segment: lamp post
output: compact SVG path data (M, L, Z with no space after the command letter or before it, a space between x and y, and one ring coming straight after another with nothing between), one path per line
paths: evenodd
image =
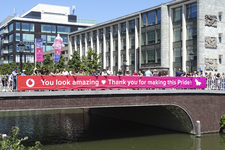
M194 52L192 50L189 55L189 59L191 60L191 71L192 73L192 69L194 57Z
M124 76L125 74L127 64L126 66L126 64L127 60L123 60L124 70Z
M20 70L22 73L22 54L24 50L25 45L24 42L23 44L21 40L19 44L18 44L20 55L20 61L21 63Z

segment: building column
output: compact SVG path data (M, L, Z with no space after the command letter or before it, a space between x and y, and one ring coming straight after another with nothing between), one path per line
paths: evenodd
M137 58L138 58L137 56L138 44L138 39L139 41L138 36L138 18L135 18L135 70L138 72L137 68L138 70L138 65L137 67L138 63Z
M77 36L74 36L74 50L77 51Z
M82 35L81 34L79 35L80 39L79 37L80 41L80 57L82 60Z
M88 52L87 43L87 33L85 33L85 56L87 56L87 50Z
M140 44L139 49L139 68L141 68L141 62L142 60L141 55L142 57L141 52L141 46L142 38L141 40L142 36L141 33L142 19L141 14L139 14L139 40L138 38L139 42L139 46ZM135 43L135 48L136 46L136 41Z
M91 45L92 50L93 48L93 32L92 30L90 35Z
M130 70L129 69L129 65L130 65L129 61L130 63L129 58L129 23L130 22L126 21L126 57L127 63L126 63L128 67L126 69Z
M121 31L121 27L119 22L118 24L118 69L121 69L121 37L120 35Z
M173 27L172 20L173 12L171 8L170 7L169 13L170 11L169 15L170 23L170 44L169 49L170 53L170 57L169 62L170 60L169 65L169 76L173 76Z
M106 68L106 37L105 39L106 30L107 29L103 28L103 68Z
M186 31L187 33L186 26L186 7L183 3L182 8L182 70L186 72L186 62L187 60L186 61L187 56L186 43Z
M114 45L113 40L113 27L111 24L110 29L110 65L112 73L113 71L113 60L114 62L113 57L113 43ZM107 67L106 69L108 69Z
M99 29L97 29L97 38L96 42L97 46L96 44L97 51L96 49L98 55L99 53ZM100 61L100 60L99 59L99 61Z
M69 59L73 58L70 56L73 54L72 49L72 37L70 36L68 36L69 41L68 44L68 57L69 55L68 59Z

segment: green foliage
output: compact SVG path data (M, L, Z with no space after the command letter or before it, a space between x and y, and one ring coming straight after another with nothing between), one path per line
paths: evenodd
M55 63L55 70L58 69L60 70L58 71L63 71L63 70L65 67L65 59L62 55L61 53L60 58L60 59L58 63Z
M10 65L10 72L16 68L18 68L17 64L14 62L13 61Z
M70 71L74 69L75 69L76 73L77 72L81 69L85 69L86 67L86 65L82 62L80 57L78 53L78 51L74 51L73 55L71 55L71 59L69 59L68 64L68 69L66 70Z
M35 66L28 61L25 65L24 70L26 71L26 75L32 75L34 67Z
M36 142L35 145L36 146L26 148L25 146L21 144L21 142L26 140L29 138L27 137L20 139L18 139L19 129L18 127L12 127L12 131L10 131L6 137L2 138L2 136L0 133L0 150L8 149L9 150L23 150L27 149L32 150L38 150L39 148L39 146L41 146L40 142Z
M87 51L87 56L84 56L83 54L83 60L85 64L87 67L85 70L86 74L88 72L92 73L93 69L98 70L99 70L101 66L101 62L99 61L101 58L101 56L96 52L92 49L90 48L88 52Z
M1 71L0 71L2 75L5 75L10 73L9 64L3 64L1 67Z
M47 72L47 74L52 67L53 69L53 61L50 56L49 53L46 57L46 58L43 59L43 67L45 67L45 69ZM40 70L41 70L41 69L40 68Z
M225 128L225 115L223 115L222 117L221 115L220 124L220 132L222 132Z

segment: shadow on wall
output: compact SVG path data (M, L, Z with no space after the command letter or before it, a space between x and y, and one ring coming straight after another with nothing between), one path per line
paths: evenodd
M188 133L194 134L194 128L191 120L188 114L181 108L177 106L171 105L166 105L164 106L155 106L127 107L123 107L103 108L94 108L90 109L90 113L97 115L101 115L103 116L115 118L138 123L154 126L172 130Z

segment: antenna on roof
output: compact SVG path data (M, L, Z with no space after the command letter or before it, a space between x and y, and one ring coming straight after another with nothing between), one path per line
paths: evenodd
M14 14L16 17L16 8L14 8Z
M74 15L75 10L75 8L76 10L75 5L72 6L73 14Z

